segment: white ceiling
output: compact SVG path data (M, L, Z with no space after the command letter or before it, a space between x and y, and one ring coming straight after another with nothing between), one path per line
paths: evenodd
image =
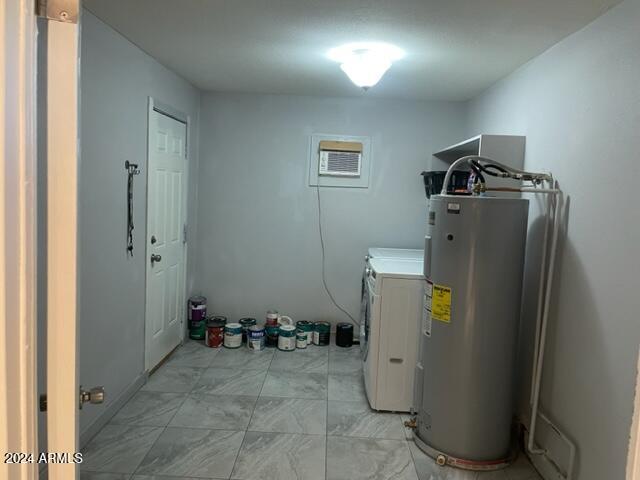
M530 59L588 23L621 0L205 0L84 0L84 5L92 12L162 63L203 90L341 96L367 96L421 99L465 100L474 96ZM376 41L392 43L407 51L406 57L394 64L380 82L365 94L352 84L335 63L324 56L331 47L354 41Z

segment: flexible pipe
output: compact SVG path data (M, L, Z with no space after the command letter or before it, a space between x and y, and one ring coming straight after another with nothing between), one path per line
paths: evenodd
M542 321L543 298L545 275L545 269L547 262L548 240L548 235L553 197L549 196L547 199L543 240L543 246L540 270L537 305L536 310L536 317L535 338L532 371L530 394L530 405L533 405L533 400L536 374L537 370L538 356L537 354L540 340L540 329Z
M555 264L560 217L559 210L560 197L558 195L555 200L553 209L554 215L553 233L550 254L550 258L547 273L543 314L540 332L540 339L539 348L537 354L537 366L535 374L534 392L527 449L532 454L538 455L547 453L544 449L535 448L535 438L536 422L538 414L541 383L544 360L546 341L546 334L548 322L551 294L553 286L553 276Z
M489 158L476 155L468 155L460 158L453 162L448 169L444 179L443 186L441 191L441 195L447 195L447 188L454 170L461 164L468 164L472 160L480 160L489 162L493 163L494 161Z
M546 188L524 187L520 188L502 187L487 187L484 191L497 191L512 192L535 193L545 193L554 194L559 193L559 190L550 188Z
M467 163L468 164L472 161L481 161L489 164L496 165L515 175L528 176L551 182L552 178L549 174L543 173L529 172L521 170L505 165L490 158L477 155L469 155L458 159L452 163L446 173L441 193L441 195L446 195L448 186L453 172L459 165ZM550 191L543 191L543 189L537 189L524 187L518 191L526 192L549 193L554 193ZM508 175L503 178L509 178Z

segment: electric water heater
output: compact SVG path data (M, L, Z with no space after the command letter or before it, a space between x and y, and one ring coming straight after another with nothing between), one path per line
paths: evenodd
M431 197L428 218L428 232L425 242L424 273L426 278L424 306L419 345L419 359L416 369L414 407L417 412L416 444L439 461L469 468L480 468L506 461L509 453L514 399L515 358L520 311L529 200L518 198L502 198L474 196L436 195Z

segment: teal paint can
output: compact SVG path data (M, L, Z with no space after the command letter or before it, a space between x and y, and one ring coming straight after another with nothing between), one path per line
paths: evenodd
M242 344L242 326L238 323L230 323L225 325L224 332L224 346L227 348L239 348Z

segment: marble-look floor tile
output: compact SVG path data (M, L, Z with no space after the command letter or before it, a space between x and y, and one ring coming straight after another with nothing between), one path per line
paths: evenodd
M231 478L245 480L325 480L325 436L272 433L247 432L233 471Z
M351 347L340 347L332 343L329 348L330 354L332 355L336 354L343 355L347 355L362 358L362 352L359 345L355 344Z
M184 400L187 394L139 391L123 406L109 423L124 425L153 426L166 426L173 417Z
M244 345L237 349L227 349L223 348L217 356L213 360L210 366L216 368L228 368L246 370L258 370L262 371L268 369L274 354L274 349L266 349L262 351L256 351L250 350Z
M326 434L327 404L326 400L319 400L287 398L259 397L248 429L251 431L308 434Z
M207 347L203 342L195 341L189 341L175 350L167 362L167 366L175 366L198 367L204 368L209 367L215 356L219 353L220 349Z
M350 401L367 402L363 378L361 374L349 375L341 375L329 374L328 381L328 399L336 401Z
M97 471L117 473L133 473L153 444L162 432L163 428L153 427L143 427L112 425L106 425L89 443L84 451L82 469L89 471Z
M350 352L332 352L329 356L329 374L361 374L362 370L362 361L361 357Z
M430 457L420 450L412 440L407 442L413 459L415 467L419 480L475 480L478 474L474 472L453 468L447 466L443 467L436 464L435 460Z
M281 351L276 352L270 367L270 371L289 371L303 373L322 373L326 374L328 369L328 354L322 351L312 351L305 349L303 350L297 350L289 352Z
M128 480L131 478L130 474L115 473L95 472L81 471L80 476L80 480Z
M507 474L505 470L497 470L499 471L487 472L479 472L475 478L475 480L509 480Z
M407 444L406 440L391 440L369 439L340 437L328 436L327 441L327 480L367 480L371 479L382 480L392 479L397 480L417 480L416 471Z
M129 480L198 480L194 477L176 476L154 475L135 475Z
M368 405L362 402L345 402L329 401L328 408L327 435L373 438L378 438L404 440L405 434L400 415L392 413L382 413L371 410Z
M217 430L193 429L167 427L142 462L136 473L175 476L206 478L228 478L231 473L233 465L244 436L244 432Z
M541 479L540 475L537 472L528 459L525 453L520 452L516 460L505 470L508 480L537 480Z
M130 480L198 480L193 477L176 476L154 475L133 475Z
M327 399L327 375L318 373L303 373L279 371L269 371L262 389L261 396L281 397L311 399Z
M213 395L197 393L192 393L186 399L171 422L169 426L178 427L205 428L227 430L245 430L249 422L257 397L251 396Z
M176 476L153 475L133 475L130 480L198 480L194 477Z
M204 369L189 367L180 367L164 366L149 376L148 382L142 387L141 391L154 391L180 393L188 392L193 388Z
M266 376L266 371L252 370L243 370L224 368L209 368L203 373L193 391L193 393L201 393L225 395L238 395L257 396L259 395Z

